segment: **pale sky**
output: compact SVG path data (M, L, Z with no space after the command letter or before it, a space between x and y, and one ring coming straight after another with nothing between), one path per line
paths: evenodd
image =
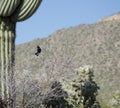
M33 16L29 18L29 19L22 22L18 22L17 24L16 33L16 44L20 44L28 42L38 38L42 38L47 37L56 31L59 30L63 28L67 28L76 26L82 24L89 24L97 22L100 19L106 16L112 15L112 14L120 12L120 0L43 0L40 6L37 11L33 14Z

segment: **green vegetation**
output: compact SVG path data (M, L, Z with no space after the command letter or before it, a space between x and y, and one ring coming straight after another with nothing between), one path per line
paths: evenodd
M67 84L65 80L64 79L62 83L63 85L63 89L65 89L66 90L68 94L68 98L65 100L69 100L67 101L74 107L82 107L83 105L83 108L100 108L100 106L96 99L96 98L98 91L99 88L94 80L93 81L94 72L91 66L84 66L79 68L76 70L76 74L77 78L76 76L72 81L66 81L68 82Z
M93 68L90 66L83 66L85 67L80 67L77 71L77 76L79 76L78 78L74 80L72 85L74 89L75 93L75 97L74 95L75 101L76 99L79 105L82 99L84 100L82 102L83 108L90 108L88 107L93 108L91 107L96 108L100 108L100 106L96 99L96 98L98 91L99 88L94 80L93 81L94 72Z

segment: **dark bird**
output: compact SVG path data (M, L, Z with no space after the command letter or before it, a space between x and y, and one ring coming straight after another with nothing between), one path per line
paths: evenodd
M35 53L36 57L37 55L38 57L41 52L41 50L40 46L37 46L37 52Z

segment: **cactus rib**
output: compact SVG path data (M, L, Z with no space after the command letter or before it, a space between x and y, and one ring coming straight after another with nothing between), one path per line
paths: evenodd
M5 66L4 63L5 65L5 60L4 47L4 30L2 26L3 26L3 23L1 23L1 89L2 95L1 93L3 100L4 98L4 72Z
M33 0L35 1L31 0L23 0L22 2L24 3L20 3L20 5L19 6L11 17L12 21L21 21L25 20L31 16L36 10L40 4L42 0Z
M14 43L15 35L14 30L15 32L14 28L15 24L13 24L8 21L6 20L8 19L0 18L0 44L1 60L0 58L1 62L1 98L6 100L7 99L11 99L15 98L13 96L13 89L14 85L13 81L14 83L13 75L14 75L13 71L14 55ZM8 106L7 108L9 108ZM13 108L12 106L11 108Z
M7 17L13 14L13 13L20 3L20 0L0 0L0 16L5 17Z

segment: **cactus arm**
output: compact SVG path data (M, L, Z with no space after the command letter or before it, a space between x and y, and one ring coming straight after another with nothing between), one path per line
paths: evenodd
M21 9L20 8L21 12L18 14L18 18L21 19L23 18L21 17L25 17L27 13L26 11L32 10L31 9L31 7L35 6L33 5L35 2L34 0L33 2L31 1L29 2L25 2Z
M29 16L25 18L28 18L33 15L33 14L39 6L41 2L41 1L36 0L38 1L35 2L35 6L34 4L33 9L31 6L31 12L29 12L26 16ZM30 11L30 7L29 10Z
M28 18L33 15L33 14L36 10L40 4L42 0L33 0L35 1L31 0L23 0L22 2L24 3L20 3L20 5L19 6L11 17L11 18L13 22L16 21L14 22L19 21L23 21L27 19Z
M5 2L2 0L1 3L2 1L1 5L1 9L0 14L2 14L4 17L4 11L7 4L7 2Z
M3 14L7 13L6 14L8 15L10 13L8 8L9 8L11 3L13 3L9 0L7 1L9 2L4 3L5 5L3 10Z
M13 14L13 13L20 3L20 0L0 0L0 16L5 17L7 17Z

